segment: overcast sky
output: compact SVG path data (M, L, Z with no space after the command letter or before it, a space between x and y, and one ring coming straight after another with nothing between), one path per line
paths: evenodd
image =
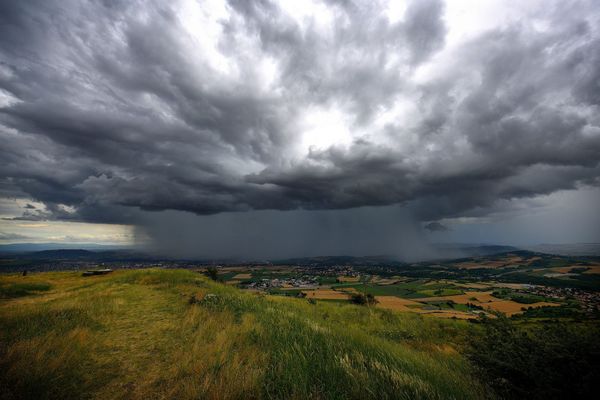
M269 256L334 253L395 254L428 252L428 242L477 242L514 244L600 242L600 4L596 1L508 0L320 1L158 1L0 0L0 243L34 241L121 243L143 242L174 252L207 255Z

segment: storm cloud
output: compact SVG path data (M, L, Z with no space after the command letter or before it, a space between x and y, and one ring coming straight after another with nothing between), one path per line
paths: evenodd
M43 211L27 207L19 218L27 220L48 219L145 225L144 211L177 210L203 215L256 210L334 210L362 207L404 205L415 221L488 215L509 202L600 183L600 8L595 1L533 1L514 18L455 40L448 5L439 0L409 1L395 14L386 2L316 1L308 3L259 1L62 1L0 1L0 197L32 199L45 205Z

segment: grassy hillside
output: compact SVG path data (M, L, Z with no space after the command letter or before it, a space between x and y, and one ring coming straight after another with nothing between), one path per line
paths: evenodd
M210 281L197 273L181 270L144 270L140 271L118 271L110 275L84 278L74 272L37 274L28 276L3 275L0 280L0 398L144 398L215 398L381 399L390 398L465 399L486 397L484 390L474 378L468 363L457 351L470 328L466 322L445 320L342 304L291 299L248 293Z

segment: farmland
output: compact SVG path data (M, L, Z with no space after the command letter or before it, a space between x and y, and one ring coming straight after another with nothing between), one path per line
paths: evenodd
M570 310L573 317L590 316L598 312L600 282L593 273L598 266L596 261L572 259L520 252L520 255L512 254L453 261L431 265L425 263L393 268L386 267L336 266L323 267L281 266L255 267L243 272L244 281L233 282L241 289L259 290L272 295L303 297L321 300L351 301L350 290L373 295L380 308L446 318L475 319L482 315L491 316L501 313L509 317L523 315L526 311L538 308L553 315L552 307L562 307L561 310Z

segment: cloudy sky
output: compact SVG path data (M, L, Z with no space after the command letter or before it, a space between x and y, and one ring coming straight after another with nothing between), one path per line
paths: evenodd
M398 254L409 251L427 252L429 242L532 244L600 241L600 6L597 1L508 0L318 1L158 1L0 0L0 242L139 243L182 254L260 256L337 253Z

